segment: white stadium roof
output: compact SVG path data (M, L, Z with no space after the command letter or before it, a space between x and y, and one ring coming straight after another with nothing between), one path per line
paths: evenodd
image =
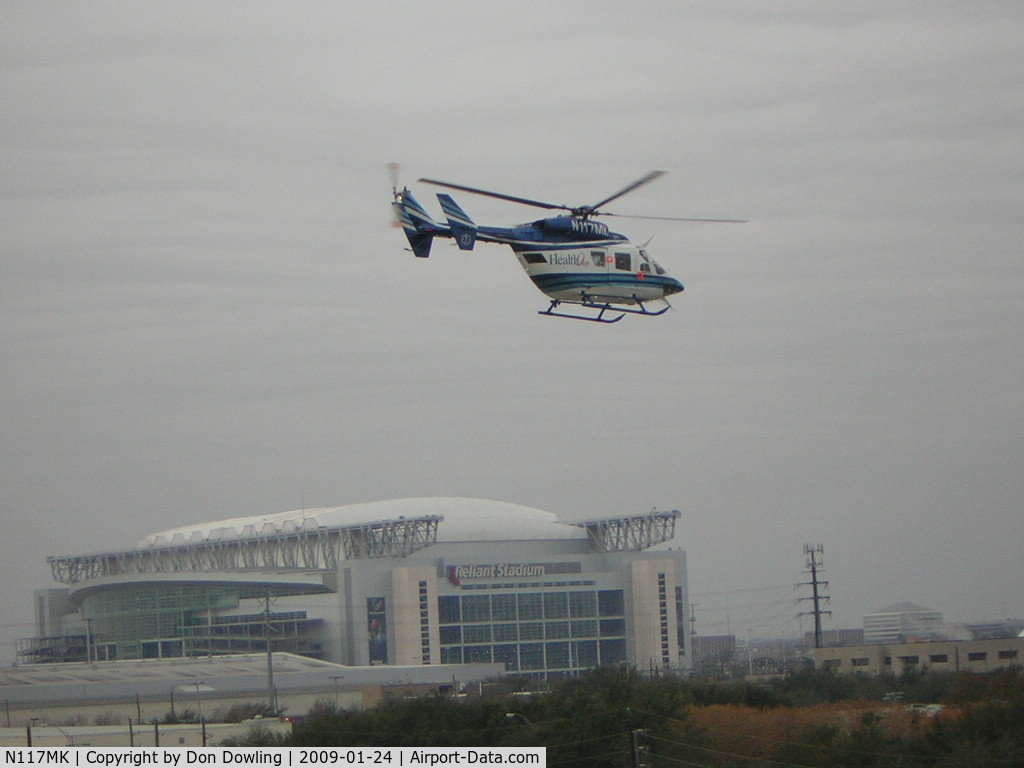
M294 531L364 525L383 521L430 516L444 517L438 528L437 542L563 539L587 539L587 531L574 525L560 522L554 514L543 510L500 501L453 497L423 497L298 510L279 513L235 518L184 526L148 535L137 543L137 549L220 540L231 540Z

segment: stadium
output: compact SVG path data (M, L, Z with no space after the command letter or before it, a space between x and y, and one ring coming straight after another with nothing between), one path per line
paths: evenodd
M553 513L505 502L464 498L411 498L215 521L154 533L130 548L106 553L49 557L53 577L60 587L35 592L36 636L18 645L20 663L212 657L275 650L351 666L502 663L507 673L539 679L570 675L599 666L628 664L644 670L689 668L684 627L688 602L685 552L666 548L675 534L676 511L563 523Z

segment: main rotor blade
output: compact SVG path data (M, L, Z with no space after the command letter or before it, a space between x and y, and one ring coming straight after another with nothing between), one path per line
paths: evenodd
M586 209L594 214L601 206L626 194L643 185L644 185L666 173L665 171L652 171L614 194Z
M427 183L476 194L495 198L526 205L548 209L552 209L573 210L568 206L549 203L490 191L452 183L426 178L419 178L420 182Z
M599 216L604 217L613 216L621 218L674 221L689 222L729 223L748 223L749 220L725 219L695 218L666 217L660 216L648 216L627 214L599 213Z

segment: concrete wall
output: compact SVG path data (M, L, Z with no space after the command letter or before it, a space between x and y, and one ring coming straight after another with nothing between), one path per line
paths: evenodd
M423 566L419 567L402 567L392 569L387 599L388 627L388 660L390 664L400 666L413 666L427 663L436 665L440 661L436 574L436 567ZM423 639L429 644L424 648Z
M674 559L656 559L634 560L629 563L629 573L626 603L627 615L627 632L632 638L632 660L640 670L659 669L668 666L675 667L679 665L678 630L675 604L676 572ZM667 651L662 646L667 642Z

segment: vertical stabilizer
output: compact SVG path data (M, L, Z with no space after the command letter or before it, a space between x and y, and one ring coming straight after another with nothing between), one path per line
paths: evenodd
M403 190L392 204L397 220L403 229L415 256L421 258L429 257L432 241L437 231L436 224L425 210L415 199L408 190Z

